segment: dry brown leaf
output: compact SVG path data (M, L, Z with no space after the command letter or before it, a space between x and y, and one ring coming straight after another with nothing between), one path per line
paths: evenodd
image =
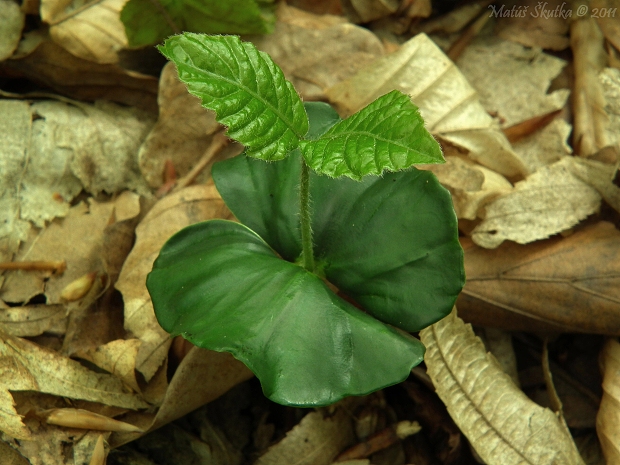
M585 159L575 159L576 163L571 166L571 171L580 179L595 188L602 197L611 207L620 213L620 188L613 183L613 179L616 173L616 168L610 165L593 160Z
M78 363L49 350L42 348L31 342L0 333L0 359L2 363L0 367L0 402L0 430L17 438L25 439L30 437L30 431L24 426L15 410L13 398L8 391L34 391L68 398L79 399L132 409L145 408L149 405L138 396L128 392L119 379L111 375L99 374L89 370Z
M233 358L231 354L211 351L196 347L192 347L177 369L165 392L165 396L157 402L160 406L155 416L137 412L128 415L125 421L135 424L145 430L154 430L214 400L236 385L252 377L252 373L244 364ZM136 434L114 434L110 440L111 447L117 447L136 438ZM164 365L163 376L165 381L166 371ZM143 396L147 397L149 393L145 392Z
M454 156L446 156L446 164L428 165L422 167L433 172L444 187L450 191L457 217L472 220L476 219L480 214L484 206L499 196L512 191L512 184L498 173L473 163Z
M460 313L464 319L483 326L500 327L515 330L581 332L601 334L620 335L620 286L618 282L620 258L620 234L611 223L601 222L583 229L565 238L558 238L534 243L524 246L507 242L494 251L478 247L468 239L462 241L465 252L465 267L467 282L457 302Z
M67 321L66 308L62 305L33 305L4 308L0 309L0 329L10 335L21 337L37 336L45 332L60 334L64 334L66 329Z
M488 351L495 357L504 372L509 375L515 386L520 388L520 384L516 356L512 341L512 336L509 332L495 328L490 328L481 328L477 334L483 342Z
M0 62L11 56L14 51L18 46L22 33L25 21L25 15L21 10L19 5L15 2L11 0L0 0Z
M5 442L0 441L0 455L5 462L2 463L5 465L31 465L29 461L24 457L16 450Z
M399 7L399 0L341 0L342 8L352 23L366 23L395 13Z
M601 352L600 359L603 376L603 395L599 409L596 423L597 433L602 447L603 453L608 464L613 464L620 463L620 374L620 343L615 339L609 339Z
M620 152L620 69L614 68L605 68L599 75L599 80L601 84L606 104L605 109L608 120L608 124L606 128L606 137L609 144L615 146L616 150Z
M127 0L41 0L41 19L50 26L50 35L54 41L76 56L81 58L99 63L118 63L118 51L126 47L127 43L124 26L120 19L120 12Z
M490 36L481 36L474 41L463 53L457 62L459 68L478 93L480 102L489 113L497 115L501 122L502 127L508 127L536 116L552 112L565 106L570 91L566 88L547 93L551 80L557 76L566 65L566 61L544 53L539 48L527 48L515 43Z
M568 36L569 25L567 20L560 12L570 10L566 0L547 0L543 3L538 0L505 0L500 3L496 3L493 8L489 7L490 14L498 18L495 27L495 31L499 37L519 43L528 47L536 47L558 51L566 49L570 44ZM509 11L515 14L505 14Z
M325 90L339 82L352 76L385 52L379 39L368 30L345 22L340 17L311 15L294 8L282 6L278 11L278 20L275 30L272 34L252 37L252 42L262 51L267 52L282 69L286 76L293 84L304 100L325 100Z
M566 143L573 127L564 120L556 117L553 121L541 129L512 143L513 149L517 153L532 172L544 166L549 165L572 153L572 148Z
M88 101L103 99L136 107L154 114L158 111L156 98L158 82L155 77L126 70L115 64L100 64L76 57L52 41L38 29L26 34L12 58L0 64L0 69L4 69L12 74L23 76L68 97Z
M326 93L345 115L351 114L387 92L397 89L410 95L420 111L430 132L439 137L468 151L469 157L481 164L505 176L526 175L527 169L510 145L493 120L479 103L476 93L458 69L426 35L420 34L407 42L396 52L376 60L354 76L328 89Z
M427 349L425 360L428 372L439 396L446 405L452 417L485 463L489 465L531 464L536 465L584 465L568 430L558 420L553 411L538 406L517 388L492 355L487 353L480 339L475 336L470 325L466 325L453 313L441 321L421 331L420 336Z
M50 277L43 274L23 271L15 271L7 272L5 281L0 292L0 297L7 302L27 302L36 294L45 294L48 304L62 303L61 293L72 281L92 272L104 272L102 260L104 233L113 218L117 205L121 208L127 208L128 203L137 206L139 212L139 195L126 191L113 201L100 203L91 199L89 203L83 202L71 208L63 221L57 220L24 243L16 257L16 261L31 261L42 260L46 261L65 260L68 268L63 274Z
M571 167L577 164L575 157L566 157L551 165L542 167L523 181L516 183L514 190L498 198L486 205L483 220L472 232L472 238L476 244L488 248L495 248L505 240L511 240L523 244L546 238L571 228L589 215L594 213L599 209L601 197L597 191L572 173Z
M424 33L429 34L437 32L444 33L455 33L460 31L468 24L486 10L490 2L487 0L476 0L478 1L469 2L463 5L453 9L449 12L443 15L425 22L414 28L414 33Z
M615 46L616 49L620 50L620 24L618 21L618 15L620 12L618 9L618 4L616 0L591 0L590 11L594 13L596 8L596 20L606 39Z
M151 379L166 357L171 338L161 327L156 320L150 297L145 284L147 274L151 271L153 263L163 245L174 233L191 224L213 218L231 218L231 215L212 182L207 185L199 185L186 188L160 200L143 219L136 229L136 242L121 271L116 287L123 295L125 307L125 329L142 342L137 355L136 369L144 375L147 381Z
M268 449L266 453L257 460L256 465L281 465L285 464L308 465L329 465L339 452L354 441L353 425L348 410L340 406L333 415L326 415L326 411L318 411L312 412L305 416L300 423L291 430L283 440Z
M574 70L573 103L574 123L573 146L577 154L589 157L604 147L610 145L606 131L608 123L608 117L605 111L605 97L598 76L606 61L603 45L603 36L595 20L589 17L575 19L570 25L571 43L574 60Z
M166 64L161 74L158 97L159 115L157 122L141 146L138 157L141 171L151 187L160 187L163 183L164 164L166 160L170 160L179 176L186 175L209 146L213 135L221 126L216 122L214 113L202 107L199 99L188 93L186 86L179 80L175 65L171 62Z
M121 379L125 384L129 386L136 392L142 392L136 378L135 365L137 354L142 341L135 339L119 339L97 347L97 348L75 354L82 358L88 360L97 366Z

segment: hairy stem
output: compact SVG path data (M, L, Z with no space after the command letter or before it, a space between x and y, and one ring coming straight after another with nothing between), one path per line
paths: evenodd
M310 209L309 180L310 169L302 156L302 162L300 188L300 216L302 243L302 249L303 265L305 269L311 272L315 272L315 263L313 253L312 235Z

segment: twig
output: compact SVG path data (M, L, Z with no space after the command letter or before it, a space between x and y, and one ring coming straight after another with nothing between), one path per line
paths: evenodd
M229 139L225 136L224 131L220 131L213 136L213 141L202 157L189 173L179 179L177 184L171 192L175 192L193 183L202 170L210 163L216 154L229 144Z
M66 262L64 261L36 261L14 262L0 262L0 270L13 270L36 271L51 271L54 273L63 273L66 268Z

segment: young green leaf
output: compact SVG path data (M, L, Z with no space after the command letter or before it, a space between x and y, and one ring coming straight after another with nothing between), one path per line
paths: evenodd
M336 124L317 140L301 142L300 147L306 161L316 172L334 177L346 176L358 180L369 174L379 175L386 171L397 171L405 169L415 164L443 163L444 159L439 145L426 129L417 107L413 104L408 96L398 91L392 91L376 100L352 116Z
M348 395L362 395L399 382L407 377L412 367L422 362L424 348L418 340L381 323L335 295L320 278L300 267L279 258L263 240L247 227L230 221L212 220L185 228L170 239L162 249L147 280L147 286L152 297L157 318L164 329L174 335L179 334L198 346L218 351L227 351L246 364L260 379L265 395L275 402L306 407L328 405Z
M315 256L328 280L357 302L374 317L408 331L417 331L439 320L448 314L464 284L463 251L458 240L457 221L449 192L442 187L431 172L413 169L386 174L382 177L366 176L361 181L310 174L310 193L313 211L312 225ZM212 172L217 188L227 205L239 220L258 234L285 259L294 261L302 251L299 227L299 204L300 154L296 150L289 158L277 163L266 163L240 156L215 164Z
M261 34L271 32L275 18L272 11L271 1L243 0L228 0L224 2L217 0L129 0L123 8L121 15L129 45L133 47L141 47L160 43L166 38L181 31L217 34Z
M300 98L290 82L286 80L281 70L267 54L258 51L251 43L242 42L237 36L211 36L189 33L168 38L159 49L165 56L176 64L180 79L187 85L190 92L201 99L204 106L217 112L217 121L229 127L228 135L245 145L247 155L263 160L274 161L283 159L299 145L300 139L308 132L308 119Z

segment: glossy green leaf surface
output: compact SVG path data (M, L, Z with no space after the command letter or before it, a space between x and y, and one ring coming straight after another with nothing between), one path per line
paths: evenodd
M313 215L312 223L315 256L322 267L327 279L378 319L409 331L417 331L439 320L449 313L464 283L463 252L458 240L457 220L448 191L443 188L432 173L413 169L396 173L386 173L383 177L369 176L359 182L346 178L335 179L310 173L310 192ZM241 156L215 164L212 172L217 188L228 206L238 219L257 233L287 260L295 260L302 251L298 216L290 213L298 211L298 196L300 155L297 151L289 158L278 163L266 164Z
M211 36L199 34L186 33L167 39L159 49L165 56L176 64L180 79L187 85L189 92L201 99L203 106L216 112L218 122L228 126L228 136L245 145L247 155L267 161L281 160L299 145L300 140L308 132L308 119L300 98L290 82L286 80L281 70L268 55L257 50L251 43L243 42L236 36Z
M290 405L305 406L328 405L348 395L362 395L401 381L407 377L412 367L421 362L425 350L418 340L385 325L336 296L320 278L300 267L279 258L261 238L245 226L224 220L213 220L185 228L170 239L162 249L147 280L147 286L152 297L157 317L163 328L174 335L180 334L196 345L219 351L227 351L246 364L260 379L265 395L274 401Z
M393 91L382 96L355 114L331 127L328 131L316 140L302 141L300 147L306 162L316 172L333 177L345 176L354 179L359 179L368 174L380 175L385 171L398 171L408 168L414 164L443 163L444 159L439 145L426 129L417 107L413 104L408 96L398 91Z
M224 2L220 0L129 0L122 9L121 15L129 45L133 47L140 47L160 43L166 38L180 31L216 34L261 34L271 32L275 21L271 1L243 0L228 0Z

